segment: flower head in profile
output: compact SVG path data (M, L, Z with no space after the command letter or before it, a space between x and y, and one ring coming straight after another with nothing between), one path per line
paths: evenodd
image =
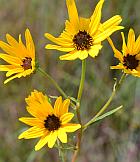
M62 97L58 97L56 100L53 108L49 102L47 96L42 94L42 93L35 90L35 91L30 94L32 95L25 99L28 106L27 107L27 111L34 117L23 117L19 119L19 120L28 125L32 127L27 130L20 135L19 138L20 139L24 138L25 139L37 138L40 137L40 139L35 147L36 151L40 149L45 145L48 144L48 147L51 148L53 147L57 139L57 138L63 143L67 143L67 132L73 132L80 128L81 126L80 124L76 124L70 123L69 122L74 116L74 114L68 112L70 101L69 99L62 101Z
M105 0L100 0L95 9L91 17L90 18L86 18L80 17L78 15L77 9L74 0L66 0L67 8L68 8L69 20L66 21L65 25L65 29L58 38L56 38L47 32L44 36L57 45L54 45L50 44L46 45L46 49L54 49L65 52L69 53L61 56L60 57L61 60L74 60L78 58L82 60L88 57L89 54L93 58L98 55L99 52L102 47L101 42L111 35L114 32L123 28L122 26L118 26L121 22L122 21L121 16L117 15L111 18L105 22L101 24L101 20L102 8L104 1Z
M126 43L124 35L124 33L120 33L122 34L123 43L122 47L122 51L121 52L116 49L111 39L109 39L109 42L112 47L113 51L114 51L114 55L120 62L119 64L115 66L111 66L111 69L120 69L124 71L124 73L133 75L134 76L140 77L140 36L139 36L136 41L135 38L135 34L133 29L130 29L128 35L127 45Z
M0 53L0 58L7 62L9 64L5 65L0 65L0 71L7 71L6 76L6 77L10 77L3 83L7 84L6 83L16 78L21 78L22 76L24 77L31 74L35 69L35 49L33 40L31 35L29 29L26 29L25 34L26 45L23 44L21 37L21 35L19 35L19 41L16 41L11 35L7 34L6 33L6 38L8 43L6 43L2 41L0 41L0 46L3 50L6 53Z

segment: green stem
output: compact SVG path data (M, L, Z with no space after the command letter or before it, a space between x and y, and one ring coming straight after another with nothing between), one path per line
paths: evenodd
M66 147L68 148L62 147L55 147L62 150L76 150L76 147Z
M119 81L115 83L112 93L108 100L105 104L95 116L87 123L83 126L84 130L96 120L108 107L112 101L114 97L116 94L116 93L120 87L122 83L125 78L126 74L124 73L123 73Z
M86 59L84 60L82 60L82 65L81 78L78 92L77 99L78 103L77 101L76 107L77 117L80 124L83 124L81 123L80 108L80 104L83 91L85 78L86 68Z
M61 88L53 78L42 69L43 68L38 67L37 70L45 77L52 83L59 92L65 99L69 98L69 97ZM72 101L71 104L71 105L74 110L76 108L75 103L74 105Z
M80 108L80 104L83 91L84 83L85 79L86 67L86 60L82 60L82 65L81 78L78 92L77 99L78 102L76 104L76 111L78 120L81 125L83 123L81 123Z
M78 92L77 101L78 101L76 105L76 110L77 116L79 123L80 125L81 123L81 128L79 132L78 133L78 138L76 146L77 149L76 149L72 158L72 162L75 162L77 158L77 156L80 150L81 145L82 133L83 132L82 129L82 124L80 112L80 107L81 99L83 91L85 78L86 68L86 59L84 60L82 60L82 67L81 78Z
M80 102L82 95L84 84L85 79L86 67L86 59L82 61L82 70L80 84L78 94L77 100Z
M58 148L60 160L61 158L62 162L66 162L64 150L62 149L63 147L61 149L59 140L57 140Z
M49 80L56 88L64 98L68 98L68 97L65 92L64 92L53 78L42 69L40 67L37 69L42 75L43 73L43 76L47 77Z

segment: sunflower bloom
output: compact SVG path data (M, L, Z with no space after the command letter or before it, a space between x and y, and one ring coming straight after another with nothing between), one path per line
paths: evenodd
M122 34L123 43L122 48L122 52L118 51L115 47L111 39L109 39L109 42L114 52L114 56L121 62L119 64L115 66L111 66L111 69L120 69L124 71L124 73L134 75L132 76L140 77L140 34L139 36L136 41L135 38L135 34L133 29L130 29L128 34L128 38L127 45L125 39L123 31L121 34Z
M117 15L111 18L105 22L101 24L101 18L102 8L104 1L105 0L100 0L95 9L91 17L90 18L86 18L80 17L78 15L77 9L74 0L66 0L67 8L68 8L69 20L66 21L65 25L65 29L58 38L56 38L47 32L44 36L57 45L48 44L45 48L48 49L54 49L65 52L69 53L61 56L60 55L60 60L74 60L78 58L82 60L88 57L89 54L93 59L96 55L97 56L102 47L101 42L111 35L114 32L123 28L122 26L118 26L121 22L122 21L121 16Z
M0 58L7 62L9 64L7 65L0 65L0 71L7 71L6 76L6 77L10 77L3 83L5 84L10 81L16 78L21 78L22 76L24 77L34 72L35 68L35 49L33 40L31 35L29 29L26 29L25 33L26 47L23 43L21 39L21 35L19 35L19 41L17 42L11 35L7 34L6 33L6 38L8 43L6 43L2 41L0 41L0 46L3 50L6 53L0 53Z
M36 151L40 149L45 145L48 144L48 147L51 148L53 147L57 139L57 138L63 143L67 143L67 132L73 132L80 128L81 126L80 124L76 124L70 123L69 122L74 116L74 114L68 112L70 102L69 98L63 101L61 96L56 99L54 106L54 109L48 101L48 97L42 94L42 93L35 90L35 91L30 94L32 95L25 99L28 106L27 107L27 111L34 117L25 117L19 118L20 121L32 127L27 130L20 135L19 138L20 139L24 138L25 139L37 138L40 137L40 139L35 147Z

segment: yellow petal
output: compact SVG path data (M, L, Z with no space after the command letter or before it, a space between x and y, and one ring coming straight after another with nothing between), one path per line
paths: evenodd
M67 99L65 100L64 100L61 107L59 113L60 111L60 115L62 115L66 113L68 113L69 105L70 105L70 101L71 100Z
M14 56L18 56L17 55L15 48L10 46L10 45L2 41L0 41L0 46L3 50L4 51L10 55ZM19 57L20 57L20 56L19 55Z
M19 118L19 122L20 121L28 125L32 126L36 126L37 125L39 127L44 127L44 122L36 118L28 117L21 117L23 118Z
M22 37L20 33L19 35L19 44L23 44L22 39Z
M13 56L12 56L5 54L0 53L0 58L9 63L10 64L18 66L18 65L22 65L22 60L17 57Z
M38 101L39 103L43 103L44 101L48 101L49 100L47 95L44 95L43 93L36 90L35 90L30 94L33 95L34 99Z
M133 50L134 52L133 48L134 50L135 40L135 34L133 29L130 29L128 35L128 39L127 46L130 54L133 54Z
M140 35L139 35L136 41L134 48L134 53L137 54L140 52Z
M112 48L112 49L115 54L116 49L112 40L109 36L107 39L109 43Z
M19 48L16 49L18 54L20 49L20 55L23 57L21 58L27 57L31 57L30 53L26 48L22 41L21 37L21 33L19 36Z
M59 132L55 131L53 132L51 132L49 136L48 143L48 147L51 148L53 147L55 143L57 138L57 133Z
M138 66L135 71L135 69L134 68L131 72L131 74L136 77L140 77L140 66Z
M62 97L61 96L57 98L54 105L54 114L59 117L60 116L60 112L62 107Z
M37 143L35 147L35 151L36 151L40 150L43 146L47 144L49 139L49 132L46 132L48 133L44 133L46 134L42 137L41 138L38 143Z
M72 33L66 30L66 27L65 30L60 34L59 38L62 38L66 40L70 40L68 41L72 43L73 35L75 33Z
M6 34L6 38L9 44L14 47L18 48L19 46L18 42L9 34Z
M91 17L91 21L89 27L89 31L87 31L91 34L89 35L94 35L94 34L98 28L100 24L101 16L101 12L104 1L105 0L100 0L97 5L93 14Z
M95 45L97 43L99 43L104 40L108 37L113 33L118 30L120 30L124 28L125 27L119 26L114 26L116 27L109 28L103 32L101 32L101 33L96 35L93 37Z
M68 123L70 120L71 122L71 120L74 116L74 114L72 113L66 113L60 117L60 121L62 122L62 125Z
M44 96L43 98L43 94L35 91L31 93L31 97L30 95L29 97L25 99L27 104L28 104L27 111L32 115L35 117L40 118L38 119L44 120L47 116L52 114L53 113L53 109L51 105L48 101L48 99L44 94Z
M83 60L87 58L88 56L88 51L86 50L82 50L84 51L80 50L79 53L78 58L81 60Z
M46 100L41 104L41 105L44 112L45 114L49 113L47 114L53 114L54 112L54 110L51 104Z
M56 38L50 34L49 33L45 33L45 37L49 39L51 41L63 47L71 47L72 43L71 45L71 41L70 43L68 39L67 41L62 38Z
M102 47L103 46L99 44L97 45L93 45L89 51L88 52L90 56L94 58L96 56L97 56Z
M0 71L7 71L17 68L16 66L12 65L0 65Z
M71 123L63 125L63 127L66 132L74 132L80 128L81 128L81 125L79 124L72 124Z
M25 70L19 74L21 74L21 76L26 77L26 76L31 74L32 72L33 74L33 69L27 69L29 70Z
M22 138L26 139L37 138L43 136L46 129L44 128L40 128L35 126L31 128L30 128L24 132L19 135L18 139L22 139Z
M122 18L118 15L113 16L113 17L103 23L103 24L101 24L101 30L103 28L103 30L107 30L109 28L113 26L116 26L119 25L121 22L122 21ZM100 30L100 29L99 30ZM101 31L102 31L102 30Z
M80 22L79 29L81 31L88 31L90 22L90 19L85 18L81 17L79 18Z
M127 48L125 39L124 34L125 33L121 32L123 43L122 47L122 51L124 55L127 55L129 51L128 52L128 48Z
M135 73L137 74L131 74L136 77L140 77L140 73Z
M35 48L33 40L30 32L29 29L26 29L25 34L25 36L27 51L28 49L31 55L31 59L33 57L34 59L35 55Z
M4 84L6 84L10 81L16 78L18 78L22 77L22 73L19 73L9 78L4 81Z
M17 68L10 70L6 73L6 77L8 77L14 74L19 73L24 71L25 70L21 67L22 68L17 67Z
M62 38L69 42L69 43L73 43L72 39L73 39L73 32L72 33L70 32L72 29L69 29L68 30L66 29L67 27L65 27L65 30L60 34L59 38ZM69 31L69 30L71 30ZM67 24L67 23L66 23Z
M72 23L67 20L66 20L65 24L65 28L63 32L60 36L61 37L65 35L63 35L64 31L67 32L68 36L69 34L69 40L71 37L71 43L72 41L72 40L75 34L77 34L78 31L76 30L75 29Z
M75 0L66 0L66 1L68 12L70 22L73 24L73 29L74 27L75 31L78 31L79 27L79 21L77 9L75 4Z
M135 56L136 60L140 60L140 54L138 54Z
M36 58L35 57L35 52L32 50L30 50L34 48L32 48L33 44L33 41L29 32L28 29L27 29L25 33L26 38L25 39L27 38L28 40L27 39L26 44L28 44L28 47L26 48L21 39L21 35L19 35L19 42L14 39L11 35L7 34L6 35L7 40L9 44L6 43L2 41L0 41L0 46L3 50L4 51L8 54L12 56L16 56L16 57L21 59L21 60L26 57ZM30 44L29 42L30 39Z
M121 52L119 52L116 48L114 55L114 56L120 60L120 62L123 62L124 58L123 60L123 56Z
M79 53L81 52L78 51L73 51L69 53L70 54L63 55L59 57L61 61L62 60L74 60L78 58L79 57Z
M133 74L132 70L124 68L124 70L123 68L124 73L128 74L132 74L133 76Z
M109 67L112 69L124 69L124 66L121 64L118 65Z
M67 143L67 135L64 129L60 128L58 131L58 137L62 143Z
M31 48L29 46L32 46L30 44L32 43L29 44L28 47L25 47L25 46L22 41L21 37L21 33L19 36L19 48L15 49L17 50L16 53L19 54L20 52L20 54L23 58L26 57L32 57L30 58L35 59L35 52L28 49ZM26 32L25 31L25 33L26 33ZM25 39L26 39L26 38L25 37ZM35 49L34 48L34 50L35 50Z
M16 44L16 40L13 39L15 38L13 38L8 34L5 36L7 37L7 41L10 43L8 44L2 41L0 41L0 46L3 50L4 51L10 55L15 56L16 56L16 57L21 59L25 57L29 57L30 56L28 51L27 53L27 50L23 44L22 42L22 44L20 43ZM8 45L10 44L13 46Z
M45 109L43 108L42 108L41 104L39 105L36 104L38 103L34 104L33 104L28 107L27 106L27 111L33 116L40 119L41 120L45 120L49 114L50 113L47 113L43 111Z
M65 48L60 46L49 44L48 44L44 47L47 49L54 49L65 52L69 52L74 50L76 48L72 47L71 48L69 47L66 48L65 46Z
M31 91L31 95L27 96L29 97L25 99L27 104L31 104L29 103L32 102L35 103L33 102L43 103L46 99L48 102L48 97L41 92L40 92L36 90L35 89L32 93Z
M120 60L122 63L123 61L123 56L121 52L116 49L113 42L109 36L107 39L114 52L114 56Z
M42 109L42 104L40 104L36 102L37 103L30 103L30 106L27 107L27 111L33 116L40 119L41 120L45 120L49 113L45 111L44 110L44 106Z

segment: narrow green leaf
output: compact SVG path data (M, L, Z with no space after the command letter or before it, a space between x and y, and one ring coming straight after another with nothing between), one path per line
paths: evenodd
M96 118L91 119L90 121L83 126L83 130L84 132L87 128L89 126L96 122L101 120L113 114L123 108L122 104L121 106L118 107L100 116Z
M93 123L94 123L107 117L115 113L124 107L122 105L118 107L100 116L95 119L94 119Z

